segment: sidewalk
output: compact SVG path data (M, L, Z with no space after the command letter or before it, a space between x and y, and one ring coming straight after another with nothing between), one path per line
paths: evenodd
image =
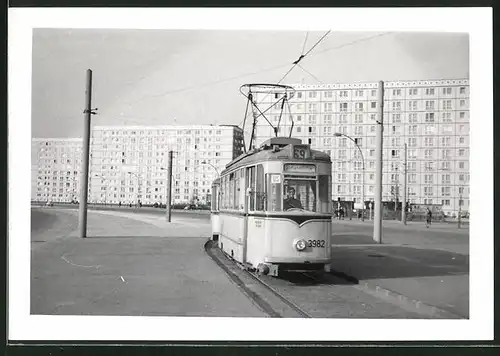
M372 236L372 224L362 227L363 222L353 224L349 221L341 221L334 225L332 244L332 268L335 272L359 281L359 285L371 292L384 296L391 296L399 299L403 298L417 305L422 304L451 313L458 317L469 318L469 276L468 233L451 234L441 230L425 229L424 233L416 229L383 229L382 244L374 243Z
M462 224L460 230L457 223L445 222L433 222L429 228L426 229L425 222L417 221L407 221L407 224L405 226L401 221L393 220L382 220L382 229L387 228L392 229L392 228L423 231L430 230L434 231L436 230L450 232L455 232L460 234L469 232L469 224ZM373 220L364 219L365 221L358 220L357 218L340 220L335 218L332 220L333 224L339 223L343 223L368 225L373 228Z
M77 230L65 236L35 244L37 248L32 250L31 314L93 315L196 316L239 317L267 317L264 313L247 298L206 253L203 246L210 233L210 223L172 217L172 223L166 222L163 216L148 216L130 213L88 211L88 239L79 239ZM49 213L77 218L77 211L49 209Z

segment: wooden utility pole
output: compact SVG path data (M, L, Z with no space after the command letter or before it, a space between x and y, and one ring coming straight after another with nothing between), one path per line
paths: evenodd
M91 117L92 111L91 107L92 91L92 71L88 68L86 78L85 106L84 115L85 113L84 126L82 160L81 173L79 215L79 236L82 238L86 238L87 230L87 209L88 187L89 160L90 142Z

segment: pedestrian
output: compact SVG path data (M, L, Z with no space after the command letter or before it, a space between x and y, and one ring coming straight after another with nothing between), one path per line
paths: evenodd
M432 213L430 209L431 208L427 208L426 221L426 226L428 229L431 224L432 220Z

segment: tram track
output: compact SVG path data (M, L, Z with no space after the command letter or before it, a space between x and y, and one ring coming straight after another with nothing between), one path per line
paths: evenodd
M257 272L253 272L251 271L245 270L246 272L265 287L283 302L289 306L304 318L311 318L312 316L310 315L301 308L296 304L290 300L285 296L278 291L269 284L264 281L258 274Z
M250 271L217 248L213 241L208 241L205 245L205 249L207 253L214 261L229 277L234 283L238 285L244 294L258 307L270 317L277 318L311 318L311 315L305 311L287 297L275 289L254 271Z
M244 294L270 317L285 318L396 318L400 319L447 318L447 316L418 306L414 307L399 298L382 297L376 293L365 290L358 282L334 273L316 273L312 272L294 273L285 273L279 278L259 274L255 271L250 271L217 248L215 242L209 241L205 245L205 249L210 256L241 289Z

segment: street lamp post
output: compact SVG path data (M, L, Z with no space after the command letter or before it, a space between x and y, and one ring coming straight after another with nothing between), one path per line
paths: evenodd
M172 190L172 177L173 155L174 151L169 151L168 154L168 162L167 164L168 168L166 168L160 167L160 170L165 170L167 171L167 175L166 198L166 216L167 222L171 222L171 212Z
M201 163L203 164L210 165L215 171L217 174L218 179L220 176L220 174L217 168L212 164L206 161L202 161Z
M131 172L127 172L128 174L133 175L137 178L137 183L136 200L136 204L138 207L139 203L139 175L138 175L135 173Z
M217 168L212 164L206 161L203 161L200 163L205 164L211 166L215 171L217 175L217 178L220 178L220 174Z
M104 203L105 207L107 203L107 190L108 186L106 184L105 186L105 192ZM99 177L103 179L101 180L106 180L106 178L100 174L94 174L95 177Z
M343 136L347 138L353 142L359 151L361 156L362 162L362 214L361 216L363 222L364 220L365 200L364 196L365 188L364 184L365 174L365 166L364 157L361 149L356 140L349 136L343 133L337 132L333 135L337 137L341 137Z

